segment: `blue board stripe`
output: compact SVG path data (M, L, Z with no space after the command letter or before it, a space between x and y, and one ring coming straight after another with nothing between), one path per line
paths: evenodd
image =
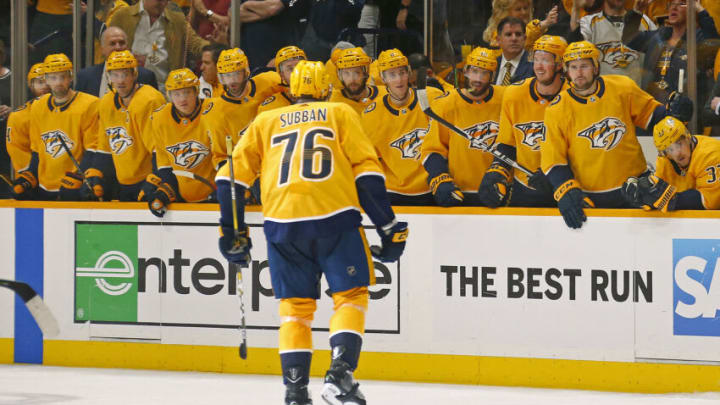
M44 271L44 255L43 244L44 234L42 209L29 209L15 208L15 279L29 284L39 295L43 297ZM21 298L16 294L14 328L14 362L19 363L31 363L42 364L43 358L43 342L42 333Z

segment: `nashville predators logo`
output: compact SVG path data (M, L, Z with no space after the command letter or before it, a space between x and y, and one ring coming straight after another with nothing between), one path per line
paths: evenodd
M429 125L428 128L419 128L412 131L391 142L390 146L396 148L401 151L402 157L404 159L413 159L417 160L420 156L420 147L425 136L429 130Z
M61 143L61 139L64 141L68 149L72 150L75 144L65 133L59 130L54 130L42 134L41 138L45 146L45 151L53 158L57 158L61 156L66 153L65 149Z
M536 121L532 122L517 124L513 126L523 133L523 138L522 143L530 148L534 151L540 150L540 142L545 141L546 129L542 121Z
M587 138L590 142L592 149L604 149L609 151L618 145L625 134L627 130L625 124L617 118L610 117L596 123L578 133L579 137Z
M166 149L174 158L175 164L188 169L192 169L198 166L210 152L206 146L199 142L192 140L165 147Z
M134 144L133 138L128 135L126 129L121 126L119 127L115 127L107 128L105 132L109 139L108 140L111 151L116 155L119 155L125 152L128 148Z
M617 41L605 43L596 45L603 54L602 61L607 64L616 69L623 69L638 59L639 53L625 46L623 46L621 42Z
M485 122L476 124L468 128L464 129L465 133L468 135L469 145L469 149L479 149L481 150L490 149L494 144L499 132L499 123L492 121L487 121Z

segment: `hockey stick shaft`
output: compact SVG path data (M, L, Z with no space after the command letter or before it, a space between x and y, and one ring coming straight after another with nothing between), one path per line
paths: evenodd
M44 302L31 286L26 283L12 280L0 279L0 287L4 287L16 292L24 302L27 308L35 320L42 332L44 336L53 337L59 335L59 327L57 321L50 310Z
M76 158L73 156L70 149L62 137L62 136L58 135L58 138L63 148L66 152L69 157L80 175L83 176L83 182L88 188L92 192L94 187L90 184L85 177L84 172ZM103 201L103 197L98 197L98 201Z
M214 191L216 190L216 186L212 182L205 178L195 173L183 170L178 170L176 169L171 172L177 176L189 178L196 180L202 183Z
M7 176L0 174L0 179L4 182L12 189L14 186L12 182L11 182Z
M242 340L239 349L239 356L243 359L247 359L247 336L245 316L245 311L243 299L244 293L242 275L242 268L236 264L230 264L236 266L237 282L237 287L241 316L240 332ZM233 145L232 144L232 137L228 135L226 138L226 145L230 175L231 205L233 217L233 227L236 240L239 235L239 229L237 209L237 196L235 186L234 166L232 156Z
M468 139L472 139L471 135L439 116L431 109L425 87L426 87L426 73L422 69L418 69L417 88L417 94L418 100L424 113L442 125L461 136ZM503 154L496 149L489 148L483 142L479 143L482 150L491 154L496 158L506 164L523 172L529 176L533 176L533 172L526 168L507 156Z

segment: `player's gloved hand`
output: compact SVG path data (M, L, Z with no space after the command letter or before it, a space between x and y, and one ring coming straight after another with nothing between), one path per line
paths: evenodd
M567 226L574 229L579 229L587 218L582 207L595 207L592 202L581 190L578 183L574 179L570 179L558 187L554 193L554 197L558 204L559 209Z
M27 197L30 191L36 188L38 184L38 180L32 172L28 171L22 171L18 173L17 177L13 183L13 194L15 199L23 199Z
M688 97L680 93L674 91L669 96L665 107L668 113L672 116L684 122L689 122L692 118L694 106L692 100Z
M438 205L445 207L458 206L464 199L464 195L455 184L452 177L448 173L443 173L429 180L429 184L434 198Z
M84 201L87 197L83 190L83 182L84 178L82 174L77 172L66 172L65 176L60 180L61 186L59 192L60 201Z
M96 200L102 201L104 194L104 183L103 174L99 169L91 168L85 171L85 183L83 187L83 190L87 197L87 199Z
M248 265L251 259L250 252L252 245L247 225L242 225L237 235L235 233L233 227L220 227L219 249L224 257L230 262L244 266Z
M394 219L391 223L377 230L381 238L382 246L371 246L370 249L373 256L374 257L382 262L394 262L398 260L403 253L408 235L408 222L398 222Z
M164 216L167 211L167 207L173 202L177 201L176 193L170 185L166 183L162 183L157 186L155 191L148 200L148 205L152 214L160 218Z
M533 175L528 177L528 185L533 188L537 191L544 194L549 195L553 194L553 189L552 185L540 168L532 174Z
M153 194L156 190L158 186L162 183L162 179L158 176L150 172L146 177L145 181L142 186L140 192L139 192L137 201L147 201Z
M495 161L489 168L483 177L478 192L478 197L487 207L496 208L506 203L511 180L511 178L509 170Z
M663 212L674 211L677 201L676 196L677 192L676 188L653 174L642 177L638 179L638 197L644 209L648 210L652 208Z
M642 208L648 210L652 207L646 206L645 207L640 198L639 191L638 177L629 177L624 183L621 189L621 193L623 197L631 207L636 208Z

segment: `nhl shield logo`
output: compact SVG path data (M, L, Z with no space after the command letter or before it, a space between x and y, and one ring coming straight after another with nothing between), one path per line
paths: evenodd
M111 151L116 155L119 155L125 152L128 148L134 144L133 138L128 135L126 129L122 126L118 127L107 128L105 132L109 139L108 140Z
M390 146L400 150L403 159L418 159L420 156L420 147L425 136L429 130L429 125L428 128L421 128L415 129L410 132L391 142Z
M57 158L61 156L66 153L66 152L61 143L60 139L62 139L70 150L74 149L75 144L65 133L59 130L54 130L41 134L41 138L45 146L45 151L53 158Z
M604 149L609 151L618 145L628 130L625 125L620 119L609 117L595 123L578 133L579 137L587 138L589 140L592 149Z
M493 146L499 132L499 123L492 121L481 122L463 130L470 136L469 141L469 149L478 149L482 150L489 149Z
M542 121L534 121L530 122L517 124L513 126L523 133L523 138L522 143L534 151L540 150L540 143L545 141L546 129Z
M199 166L200 164L210 152L206 146L199 142L192 140L165 147L166 149L174 158L175 164L189 170Z

